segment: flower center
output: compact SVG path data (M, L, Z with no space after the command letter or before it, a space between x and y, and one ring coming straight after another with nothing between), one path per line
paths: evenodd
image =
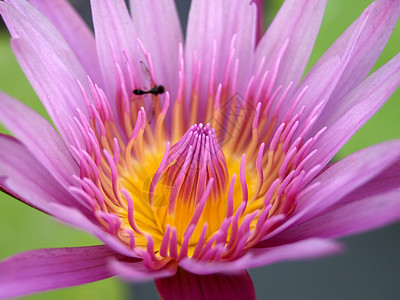
M76 195L84 200L99 224L108 232L141 256L149 268L157 268L163 263L188 257L204 261L231 260L255 245L279 223L292 213L297 204L296 196L301 187L308 183L318 168L305 169L306 163L312 159L316 152L310 150L325 128L312 137L307 137L319 108L312 111L302 128L299 123L305 108L295 109L306 89L302 91L293 105L287 105L287 112L280 117L280 108L284 103L291 84L281 93L281 86L273 93L266 81L268 71L263 75L258 72L250 82L243 97L236 91L237 71L215 90L215 83L211 75L208 95L202 95L198 85L200 78L200 62L194 70L190 106L186 108L185 83L184 77L180 77L176 98L172 102L167 88L164 93L137 92L141 86L135 74L133 63L127 56L128 79L121 73L117 83L116 103L112 106L103 91L89 80L91 95L82 90L88 109L88 118L78 108L76 120L82 132L82 139L76 138L76 145L72 146L81 167L81 174L76 178L82 188L72 188ZM148 66L152 65L148 53L144 53L148 60ZM184 73L183 64L180 64L180 74ZM256 91L255 82L261 85ZM128 94L126 90L137 91ZM131 88L126 88L126 81Z
M163 160L152 181L150 188L150 202L163 222L159 226L172 226L176 228L178 237L182 237L188 227L192 225L208 223L211 231L218 229L226 211L226 203L220 200L226 192L228 183L228 172L224 155L218 144L215 132L209 125L193 125L179 141L171 147L167 156ZM201 230L199 225L194 234L200 236Z

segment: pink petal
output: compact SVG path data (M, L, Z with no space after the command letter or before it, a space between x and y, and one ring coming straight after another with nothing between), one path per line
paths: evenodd
M383 50L394 28L400 12L400 2L389 0L377 0L365 10L369 10L369 16L365 26L362 31L352 52L351 58L327 106L327 112L329 115L330 109L335 110L335 104L339 101L364 79L368 74ZM335 55L342 55L346 50L346 46L351 38L352 33L362 18L362 16L352 24L336 41L324 54L315 65L317 67L331 57Z
M84 207L71 196L53 177L32 155L27 148L14 138L0 134L0 138L2 149L0 152L0 178L2 178L0 183L1 189L19 199L27 204L47 213L52 214L50 203L58 203L69 206L75 205L82 208Z
M133 258L140 257L137 253L129 249L127 245L123 244L118 238L105 231L95 220L91 220L88 216L86 216L80 211L75 208L69 207L55 203L48 204L52 215L59 220L64 222L77 228L88 232L90 233L105 243L108 247L116 252L128 257Z
M398 189L388 192L374 195L365 198L357 199L357 194L353 193L345 198L351 198L351 202L346 204L339 204L333 209L326 213L316 217L306 222L291 228L274 238L272 243L285 243L312 237L331 238L336 238L362 232L390 224L396 221L400 220L400 191Z
M73 118L77 104L73 103L72 99L78 99L74 95L78 89L71 88L71 84L64 81L62 74L54 74L55 69L51 66L52 61L50 57L47 58L47 63L40 58L27 42L21 39L12 39L11 46L21 67L24 71L42 102L59 132L67 145L75 145L75 138L71 131L80 132ZM77 136L78 140L81 137Z
M275 247L267 248L260 247L258 248L252 248L248 253L253 257L248 264L249 268L257 267L282 261L295 260L314 259L329 255L337 254L343 252L343 247L335 241L313 238L311 239L306 239L298 242Z
M0 135L0 140L2 147L2 151L0 151L0 189L27 204L35 208L51 215L59 220L89 232L104 242L112 249L126 256L133 257L138 256L118 239L107 232L99 225L88 204L79 199L77 199L60 185L51 175L29 152L22 144L12 137Z
M208 81L212 62L214 42L220 42L223 28L223 4L221 0L210 1L196 0L192 0L189 13L186 33L185 46L186 82L192 82L192 73L196 68L196 63L201 62L201 72L199 89L200 93L200 115L202 114L205 109L206 102L202 99L206 99L209 83ZM191 91L191 87L189 84L186 88L187 95L190 95ZM220 48L220 43L215 46Z
M241 257L231 262L217 262L210 264L211 263L200 262L189 259L182 260L179 265L183 268L194 274L203 275L217 273L222 273L226 274L238 272L244 269L253 268L289 260L299 260L316 258L337 253L342 251L342 247L333 241L321 239L308 239L299 242L273 247L268 247L267 241L256 246L258 248L253 248Z
M348 41L342 52L335 55L330 56L321 63L314 67L306 76L299 87L296 93L297 94L301 93L305 87L310 87L297 105L297 110L299 110L305 105L305 109L301 117L301 120L305 121L311 112L321 101L325 101L323 108L326 109L325 106L336 88L338 83L341 79L343 73L346 69L348 64L352 61L353 54L361 35L369 18L370 9L366 9L355 24ZM283 112L288 110L292 104L289 102L281 107ZM322 109L316 114L320 116Z
M53 24L62 35L75 54L86 71L93 81L101 86L102 86L102 80L99 63L97 55L95 42L93 33L84 21L67 0L30 0L30 3L45 15Z
M298 199L298 204L292 216L282 225L265 237L265 240L292 226L306 221L320 214L340 201L347 195L380 174L392 164L397 161L400 155L400 141L391 141L369 147L361 150L345 158L326 169L308 185L317 185Z
M256 39L257 43L260 41L262 32L263 30L264 19L263 0L253 0L253 3L255 3L257 7L257 28Z
M32 154L51 174L62 186L67 187L72 184L72 176L79 173L79 168L76 162L70 154L67 148L62 140L51 124L37 113L20 102L5 94L0 92L0 104L2 109L0 111L0 121L6 127L20 140L24 143L27 148Z
M400 140L394 140L371 146L363 149L346 157L328 168L310 182L310 185L319 183L318 187L298 199L298 208L300 212L303 208L308 210L313 206L319 206L315 207L314 216L317 211L321 212L349 193L377 176L390 166L397 161L400 156ZM324 198L323 202L317 205L316 200L320 197ZM330 193L332 196L331 202L327 197Z
M116 274L117 274L126 280L137 282L142 282L152 280L157 278L161 278L173 276L177 270L177 265L172 263L168 265L161 269L155 270L151 270L147 268L144 264L142 260L133 262L128 262L120 261L116 259L112 259L109 264L111 270Z
M287 40L290 42L283 56L278 75L276 84L286 86L291 80L296 87L303 73L318 33L326 4L326 0L286 0L273 21L257 46L256 52L255 65L259 65L264 56L266 59L265 70L271 70L277 59L278 54Z
M360 84L340 102L340 104L336 105L335 110L331 111L317 124L316 129L326 126L328 127L327 131L321 136L314 146L318 151L318 158L311 163L325 165L349 139L385 102L396 89L400 83L400 53L390 61L371 75Z
M229 275L216 274L210 275L196 275L186 271L179 267L177 273L172 277L160 279L156 279L155 283L158 291L163 300L181 300L186 299L197 300L214 299L227 300L256 299L253 283L249 275L246 271L242 271L235 274Z
M72 107L78 107L85 111L85 105L81 98L81 93L76 83L76 78L86 85L86 77L87 73L74 53L62 36L50 21L27 1L7 0L7 3L1 2L0 11L6 24L13 38L18 38L23 39L46 67L47 71L52 74L53 78L52 85L56 84L66 99L65 101L70 102ZM32 82L32 78L27 78Z
M233 45L235 52L232 61L231 72L233 74L234 64L237 59L239 63L237 74L237 91L244 95L251 73L249 72L257 70L258 65L253 66L254 56L254 51L257 39L257 8L255 3L251 4L247 1L234 0L236 1L225 1L223 10L224 14L223 27L223 32L221 36L221 40L218 44L219 49L217 65L221 72L217 75L218 83L223 81L228 59L230 54L233 35L237 41Z
M96 42L106 93L111 101L111 105L114 105L116 94L116 78L117 72L115 68L115 63L119 64L122 70L125 70L126 62L125 52L132 61L136 70L141 70L140 65L140 59L138 46L136 41L137 36L134 30L133 24L126 6L123 0L103 1L105 0L92 0L91 3ZM128 78L126 72L124 72L126 79Z
M327 102L339 79L344 68L344 66L339 56L333 56L323 64L311 74L308 74L300 85L295 94L295 96L300 94L306 87L307 90L299 102L296 107L296 112L304 108L304 113L300 116L300 120L305 123L306 120L313 109L323 101ZM288 111L294 103L292 101L288 101L282 105L282 109L280 111L280 118L286 115Z
M107 261L116 254L105 246L91 246L89 247L63 248L45 249L34 250L15 255L0 262L0 298L7 298L18 297L37 292L53 289L69 287L101 280L115 275L108 270Z
M227 274L232 274L243 270L248 268L248 265L250 265L253 258L253 256L248 253L241 257L232 261L219 262L215 262L211 263L198 261L188 258L182 259L179 263L179 267L184 269L191 273L199 275L208 275L216 273Z
M340 201L340 205L347 203L357 200L375 195L382 194L395 190L400 188L400 160L395 161L386 169L370 181L363 185Z
M206 102L209 93L215 93L215 91L209 91L209 87L216 86L224 81L225 73L231 52L234 48L234 54L232 58L230 70L228 75L233 72L236 59L239 59L239 68L237 72L237 91L244 94L246 86L246 80L248 79L253 66L253 52L256 41L256 27L257 17L256 6L249 1L220 1L222 0L211 1L193 0L191 6L187 28L185 49L186 81L191 83L193 72L196 68L197 63L201 62L200 87L199 85L200 97L200 102L199 116L202 116L205 110ZM186 88L186 93L190 96L191 88L189 84ZM215 63L215 69L211 66ZM211 71L215 71L211 77ZM236 40L232 40L235 35Z
M219 41L222 33L223 25L222 21L223 19L223 5L221 0L207 2L200 0L194 0L191 4L188 19L186 38L186 45L185 49L186 53L186 60L189 65L192 64L193 54L197 52L197 59L203 63L202 70L203 74L208 74L209 66L212 56L211 48L214 42L214 40Z
M44 105L51 118L64 139L70 144L74 143L74 139L70 132L70 128L77 131L75 122L72 119L76 107L80 108L85 113L86 108L76 81L78 78L85 86L86 82L86 72L67 43L50 21L38 11L27 1L21 1L9 0L8 3L4 2L0 2L0 12L11 33L14 38L11 44L15 54L21 66Z
M171 95L173 100L176 96L178 85L178 64L179 44L183 42L182 31L175 5L173 0L142 1L136 0L130 0L130 6L133 23L137 35L151 55L158 82L164 85Z
M291 227L274 237L261 243L263 245L279 245L311 237L334 238L369 230L378 227L383 226L400 219L400 159L371 180L343 198L338 203L331 207L321 214L303 223Z

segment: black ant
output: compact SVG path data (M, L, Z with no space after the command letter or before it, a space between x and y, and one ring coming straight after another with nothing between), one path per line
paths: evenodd
M145 89L134 89L132 93L136 96L141 96L149 94L156 96L160 95L165 93L165 88L163 85L159 85L154 82L153 78L150 73L148 68L144 62L140 60L141 70L145 80L149 83L150 83L151 88ZM155 113L156 107L159 103L155 98L156 97L150 97L152 98L151 103L152 103L149 109L150 109L151 113L148 116L148 120L149 124L151 123L154 117Z
M165 90L164 86L160 85L156 85L151 88L152 89L147 90L137 89L133 90L133 94L138 95L143 95L148 94L157 95L162 94L166 91Z

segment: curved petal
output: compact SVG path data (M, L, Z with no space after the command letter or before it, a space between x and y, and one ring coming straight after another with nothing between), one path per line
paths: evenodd
M185 43L185 81L191 83L194 70L196 70L196 65L201 61L201 72L199 84L200 99L199 104L199 112L201 116L205 110L206 100L208 95L209 77L213 57L217 51L216 47L220 47L218 43L221 39L223 24L223 4L221 0L210 1L194 0L191 3L188 20ZM189 84L186 87L187 99L191 100L191 85Z
M256 40L256 30L257 14L256 5L248 1L223 1L219 0L211 1L193 0L191 5L186 35L185 54L185 65L186 63L185 81L191 83L194 72L199 72L199 90L200 97L199 104L199 116L202 117L206 108L207 97L214 94L217 85L224 83L224 79L234 76L237 83L236 92L245 93L246 84L253 66L253 57ZM186 86L187 100L191 99L190 95L192 86L189 84ZM238 69L235 74L232 75L236 60L239 62ZM201 63L199 71L198 63Z
M86 107L76 80L79 79L84 86L86 83L86 73L82 66L71 49L50 21L26 1L19 1L9 0L11 4L4 2L0 2L0 12L11 33L13 39L11 43L12 48L19 62L21 67L41 100L54 123L64 139L68 144L74 144L74 138L70 131L71 127L75 132L79 132L72 118L76 107L80 108L82 112L86 112Z
M64 139L68 144L74 144L74 138L69 129L78 132L76 125L72 118L76 107L80 108L82 112L86 112L86 107L76 80L79 79L85 87L86 83L86 73L76 56L51 22L31 5L26 1L19 1L9 0L11 4L4 2L0 2L0 12L13 37L11 44L15 54L21 66L45 107L51 118Z
M394 191L400 188L400 159L395 162L389 165L389 167L362 186L357 189L340 201L340 205L348 203L365 198Z
M75 112L75 104L68 101L74 97L75 92L70 91L75 90L68 85L62 86L63 80L62 78L58 84L54 84L58 79L63 77L63 74L55 74L52 66L45 64L30 46L27 42L21 39L12 39L11 46L21 67L25 73L45 107L56 127L59 131L62 137L68 146L76 144L76 139L81 142L81 136L73 133L79 133L79 129L73 119Z
M123 255L132 258L136 258L140 256L132 250L131 250L116 237L111 234L107 232L97 224L95 220L91 220L88 216L86 216L80 211L75 208L71 207L64 206L57 203L51 203L49 205L52 215L59 220L62 221L79 229L89 232L102 241L111 249Z
M300 122L304 122L308 118L312 110L319 104L324 101L323 109L327 109L325 107L331 98L332 93L333 93L342 77L343 73L346 69L348 64L351 63L357 44L369 18L370 13L370 9L366 9L354 25L348 41L342 52L331 56L313 68L305 77L301 83L296 93L302 93L304 88L309 87L305 94L297 105L297 110L301 110L304 105L304 112L300 118ZM293 103L289 102L282 106L282 111L285 112L290 109L291 104ZM321 108L316 114L321 114L322 110Z
M254 287L251 279L247 271L243 271L230 275L223 274L203 275L196 275L186 271L179 267L177 272L173 277L158 279L155 280L156 287L163 300L182 300L186 299L197 300L213 299L230 300L238 300L243 299L254 300L256 299Z
M352 154L337 162L325 170L310 183L312 185L318 182L317 192L314 190L307 193L298 199L298 207L300 212L303 209L310 209L310 204L315 205L315 201L320 195L324 194L324 203L319 205L316 211L321 212L343 197L363 184L378 176L386 169L397 161L400 156L400 140L394 140L371 146ZM336 190L332 196L336 199L332 204L327 198L325 193L330 193Z
M12 137L0 135L0 139L2 147L2 151L0 151L0 189L27 204L35 208L51 215L59 220L86 231L94 235L115 251L129 257L137 257L138 255L130 249L117 238L104 230L99 224L92 212L90 205L82 200L76 198L59 184L52 176L29 152L22 144Z
M192 66L195 52L197 56L197 60L202 62L202 72L206 77L209 73L210 65L213 53L210 50L215 41L219 41L221 38L223 26L222 19L223 21L223 4L221 0L219 0L208 2L199 0L192 1L189 13L186 36L186 48L185 46L186 55L185 60L189 68L195 66ZM188 75L192 73L189 71Z
M86 108L76 81L76 78L80 80L84 86L87 86L86 72L72 50L62 36L50 21L27 1L7 0L7 3L3 2L0 3L0 11L12 37L24 40L52 75L53 79L52 84L57 85L60 91L62 92L66 102L71 103L71 107L78 107L85 112ZM30 81L32 82L31 78L27 76Z
M333 56L312 73L307 75L295 93L295 95L302 94L303 90L307 89L305 93L301 98L296 107L296 111L305 110L299 118L302 123L305 123L311 112L320 104L324 101L323 105L326 103L340 78L344 65L339 56ZM291 108L294 103L291 101L286 101L280 110L280 118L283 118ZM325 106L323 106L315 113L319 114ZM281 121L287 121L286 119Z
M400 219L400 160L398 160L377 176L346 196L333 206L329 208L321 214L303 223L291 227L272 238L261 243L261 245L279 245L294 242L302 239L314 237L327 238L333 238L340 237L361 232L389 224Z
M114 109L114 113L116 113L115 102L117 90L116 78L118 78L118 72L115 67L117 63L123 71L126 80L129 78L126 69L126 58L124 52L132 61L133 65L136 70L140 70L140 59L138 47L136 40L137 38L132 21L125 3L123 0L92 0L91 4L97 49L101 67L105 87L105 91Z
M251 260L248 265L251 268L257 267L282 261L295 260L314 259L329 255L339 254L339 253L343 252L343 246L340 244L334 241L324 239L310 238L298 242L275 247L265 248L258 246L258 248L254 248L249 251L253 258Z
M62 35L73 51L93 81L101 86L102 86L102 80L99 62L98 59L94 37L92 32L85 22L67 0L30 0L30 3L45 15L53 24Z
M237 76L237 92L244 94L246 90L248 81L252 72L257 71L258 65L253 66L254 57L254 53L257 37L257 9L256 4L252 4L247 1L234 0L236 1L225 1L223 10L224 14L223 26L223 33L221 36L220 47L217 61L218 65L217 69L220 69L220 74L217 73L217 78L222 84L229 63L233 64L237 59L239 63L237 74L229 76ZM230 73L233 73L234 66L230 66ZM234 50L232 59L229 57L233 48ZM235 36L235 43L232 42Z
M110 269L115 273L127 280L136 282L140 282L152 280L158 278L168 277L172 276L176 273L177 269L177 265L172 263L167 265L161 269L157 270L149 270L144 264L142 260L132 262L128 262L120 261L116 259L112 259L109 263Z
M244 269L253 268L289 260L297 260L318 258L323 256L335 254L342 251L342 246L334 241L313 238L294 243L272 247L267 246L263 247L265 243L261 243L256 246L259 248L252 248L242 257L233 261L227 262L216 262L211 264L209 263L199 262L188 259L182 260L179 265L190 272L201 275L217 273L222 273L227 274L236 272Z
M27 148L14 138L4 135L0 135L0 139L2 148L0 152L0 178L2 178L0 185L1 189L29 205L47 213L52 214L50 203L58 203L69 206L77 205L82 209L82 204L77 203L72 195L69 194L53 177L32 155Z
M235 260L226 262L216 262L210 263L198 261L193 260L189 258L185 258L180 261L178 266L184 269L191 273L199 275L208 275L217 273L226 274L231 274L247 269L249 264L250 264L253 256L248 253L243 256Z
M48 170L55 179L65 188L72 184L72 176L79 173L79 168L76 162L70 154L67 148L61 138L52 126L46 120L33 110L26 106L20 102L5 94L0 91L0 104L2 109L0 111L0 122L6 127L22 142L38 161L42 164L44 168Z
M288 40L289 43L282 58L276 81L276 86L281 85L286 86L291 80L296 87L303 73L318 33L322 19L326 4L326 0L286 0L272 22L267 31L261 39L256 50L255 65L259 65L264 57L266 61L264 70L272 70L280 52Z
M320 214L339 202L346 196L381 173L400 158L400 140L395 141L391 141L372 146L361 150L351 155L332 165L311 181L309 185L315 187L299 196L298 203L296 209L288 220L264 238L266 240L276 235L284 230L297 224L302 223Z
M327 105L327 113L335 109L335 105L339 101L364 79L368 74L383 50L394 28L400 13L400 2L389 0L377 0L365 10L370 12L368 19L360 35L352 52L351 59L347 65L334 91L330 100ZM364 15L360 15L362 16L354 22L346 30L331 46L318 61L315 65L316 69L321 64L334 55L338 55L342 56L346 50L346 46L351 38L352 33Z
M31 154L23 145L14 138L9 136L0 135L0 139L2 147L2 151L0 151L0 189L27 204L35 208L51 215L59 220L86 231L92 234L102 241L108 246L115 251L129 257L138 257L137 253L131 250L117 238L104 230L98 223L89 204L80 199L76 198L67 190L62 187L52 176Z
M18 297L29 294L53 289L69 287L83 284L104 279L115 275L110 272L107 264L108 260L116 254L106 247L107 246L98 246L67 248L41 249L30 251L15 255L0 262L0 299Z
M182 32L174 1L172 0L150 0L146 1L130 0L130 6L133 23L137 35L151 55L158 82L164 85L171 95L171 99L175 99L178 87L178 70L179 44L183 44Z
M102 229L99 225L88 204L75 198L57 182L53 178L49 172L34 158L22 144L12 137L0 135L0 139L2 147L2 151L0 151L0 189L27 204L35 208L51 215L59 220L86 231L92 234L101 240L111 248L117 252L129 257L134 257L138 256L119 240L115 237Z
M253 0L253 3L255 3L257 7L257 25L256 42L258 43L260 41L263 28L264 20L263 1L264 0Z
M266 243L270 242L280 244L299 240L312 237L331 238L337 238L358 233L387 225L400 220L400 187L396 190L356 200L352 199L350 203L338 205L333 209L299 225L293 227L283 232L271 241L266 241ZM354 198L357 194L352 193L352 195L345 198Z
M318 158L312 162L313 165L318 164L325 165L350 138L356 132L385 102L400 84L400 53L371 75L360 84L340 102L340 105L336 105L335 110L330 110L329 114L325 114L316 125L314 132L323 127L327 126L328 128L315 144L313 148L318 149Z

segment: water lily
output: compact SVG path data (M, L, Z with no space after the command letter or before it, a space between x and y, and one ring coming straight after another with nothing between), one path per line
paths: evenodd
M400 140L390 141L361 150L335 163L329 163L339 149L387 100L400 83L400 54L368 76L390 36L400 12L400 1L377 0L345 31L302 79L303 73L318 32L326 2L319 0L286 0L264 35L260 34L262 1L219 0L215 1L192 0L185 41L173 1L130 1L130 14L122 0L91 0L95 35L65 0L7 0L0 3L0 12L12 35L11 46L21 66L44 105L56 129L35 112L4 93L0 94L0 120L16 137L1 135L0 186L6 193L64 222L91 233L101 240L105 245L71 248L37 249L7 258L0 263L0 297L9 298L46 290L83 284L117 275L132 281L154 280L162 299L255 299L254 287L246 269L286 260L307 259L341 252L341 245L331 239L386 225L400 219Z

